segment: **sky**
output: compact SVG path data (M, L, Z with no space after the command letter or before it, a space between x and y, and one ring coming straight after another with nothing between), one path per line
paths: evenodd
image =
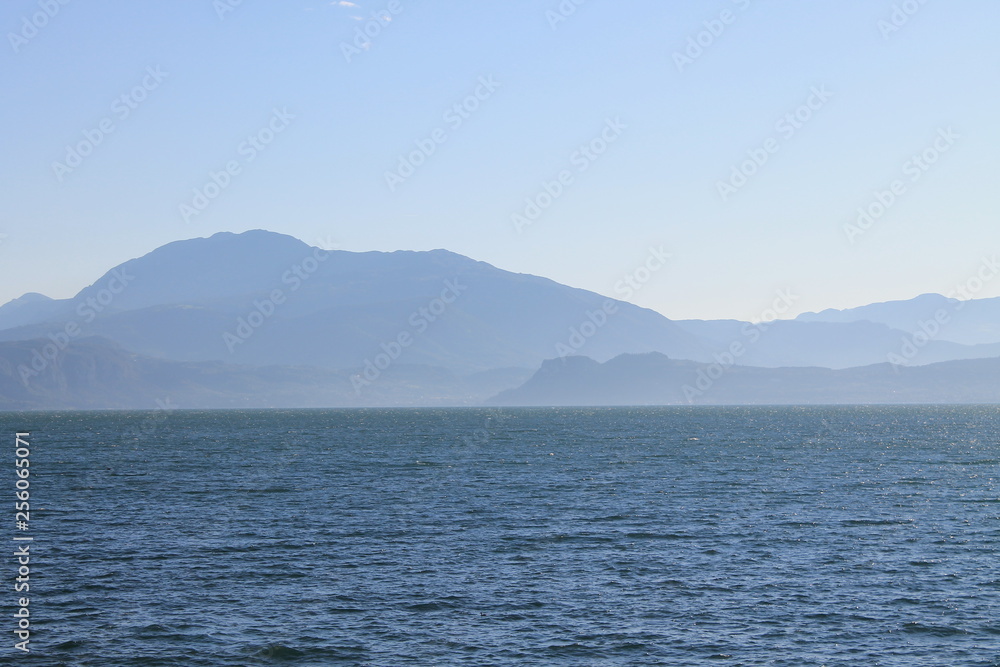
M787 315L951 291L972 281L974 298L1000 296L1000 281L974 281L999 250L997 181L999 145L1000 4L990 0L817 0L810 2L631 0L511 0L496 2L185 0L149 4L112 0L7 0L0 7L0 59L2 159L0 163L0 304L30 291L68 298L113 266L173 241L253 228L286 233L312 244L354 251L444 248L494 265L620 298L623 277L634 279L627 299L673 318L755 318L784 293Z

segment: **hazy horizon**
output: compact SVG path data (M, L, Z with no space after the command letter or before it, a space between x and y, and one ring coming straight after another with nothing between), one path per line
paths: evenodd
M219 667L269 663L502 667L533 665L997 664L996 502L1000 496L1000 253L996 183L1000 3L981 0L666 1L528 0L417 3L410 0L175 0L171 2L8 0L0 5L4 196L0 213L0 428L9 448L7 655L86 667L176 664Z

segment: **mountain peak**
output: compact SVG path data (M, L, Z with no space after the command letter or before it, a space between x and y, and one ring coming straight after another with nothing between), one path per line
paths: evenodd
M881 312L893 309L900 311L908 311L946 307L955 303L956 300L937 293L924 293L912 298L878 302L862 306L842 309L831 308L816 312L808 312L800 314L796 319L802 321L852 322L865 320L886 323L879 319L871 319Z
M9 304L19 304L23 305L39 303L48 303L54 301L52 298L37 292L30 292L22 295L22 296L12 300Z

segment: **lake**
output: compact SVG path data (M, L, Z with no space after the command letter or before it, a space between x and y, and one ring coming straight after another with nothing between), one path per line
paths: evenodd
M1000 407L784 407L181 411L0 414L0 425L13 446L15 431L31 432L31 655L24 664L99 666L220 665L835 665L1000 666ZM5 655L15 655L12 616L7 614ZM1 566L12 580L16 562L9 554ZM17 595L6 585L5 608L13 610ZM18 535L10 502L8 539ZM13 451L7 457L13 496Z

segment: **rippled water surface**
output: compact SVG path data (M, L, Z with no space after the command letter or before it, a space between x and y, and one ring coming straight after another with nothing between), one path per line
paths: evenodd
M98 666L165 665L796 665L1000 665L1000 408L721 408L252 411L0 415L4 433L32 432L32 654L25 664ZM4 655L15 656L9 614ZM1 565L9 575L16 566L9 555Z

